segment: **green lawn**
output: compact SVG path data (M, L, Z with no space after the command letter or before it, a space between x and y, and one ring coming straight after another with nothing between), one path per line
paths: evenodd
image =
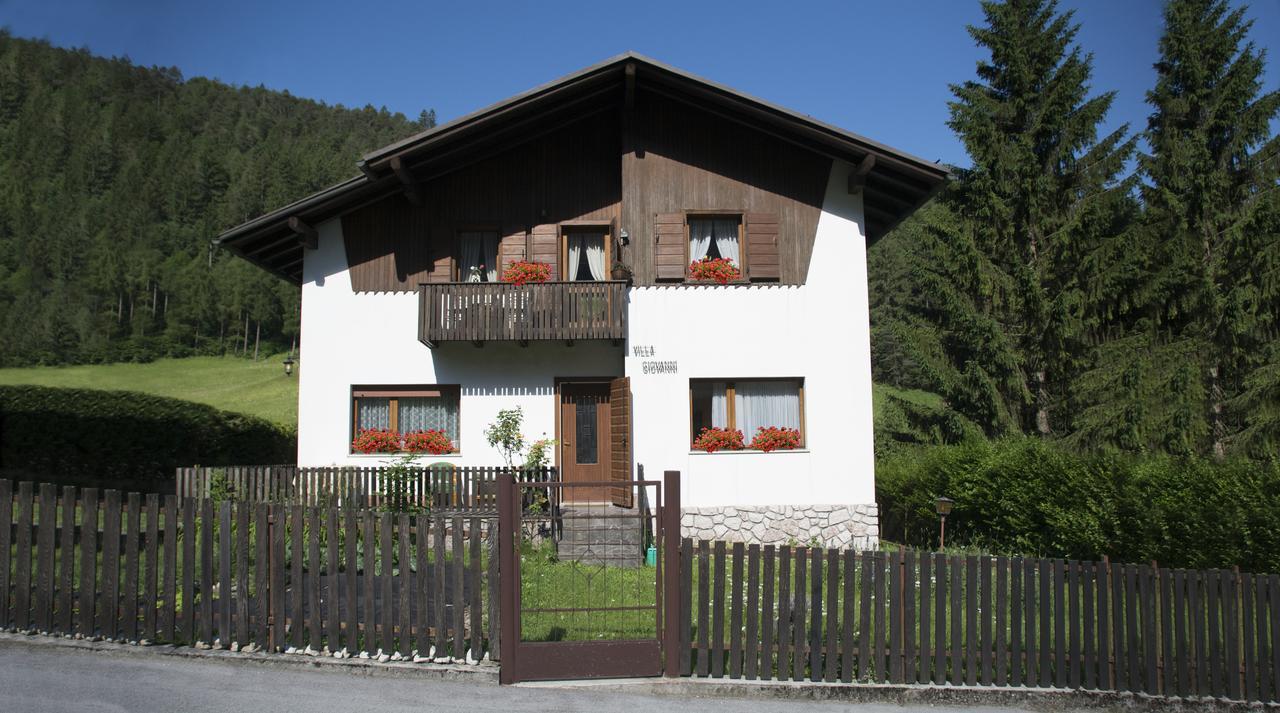
M204 403L225 410L253 414L281 424L297 426L297 374L286 378L282 364L285 355L277 355L257 362L236 357L196 357L181 359L163 359L147 364L116 364L61 367L0 368L0 384L12 384L136 391Z

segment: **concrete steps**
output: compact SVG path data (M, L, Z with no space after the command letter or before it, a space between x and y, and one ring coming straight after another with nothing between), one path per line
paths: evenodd
M563 506L562 529L557 549L559 558L563 561L576 561L581 563L631 567L639 566L643 561L644 538L643 521L637 508L622 508L609 504L583 504L576 503Z

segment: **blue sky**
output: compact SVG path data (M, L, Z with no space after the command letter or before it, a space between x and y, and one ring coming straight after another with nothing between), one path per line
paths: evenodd
M126 56L139 64L176 66L187 76L204 75L237 84L265 86L332 103L384 106L412 117L432 107L443 122L629 49L927 158L967 166L964 150L946 126L949 84L972 78L979 53L964 28L982 20L977 0L919 0L816 2L738 0L721 3L657 0L634 2L353 2L349 0L165 2L150 0L0 0L0 22L18 36L43 37L60 46L87 47L96 54ZM1149 110L1143 95L1154 79L1161 6L1159 0L1060 0L1082 25L1078 43L1095 55L1094 90L1118 90L1108 129L1128 122L1132 129L1143 129ZM1280 88L1280 0L1253 0L1253 40L1272 55L1265 88Z

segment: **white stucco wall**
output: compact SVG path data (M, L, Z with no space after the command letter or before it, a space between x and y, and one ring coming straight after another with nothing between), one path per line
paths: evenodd
M847 192L849 165L838 161L832 168L805 286L662 286L631 289L626 372L632 379L636 459L651 477L668 469L682 470L683 505L687 508L874 503L874 458L869 320L861 198ZM748 377L804 377L806 451L764 453L742 452L694 453L690 451L689 379ZM676 361L678 373L643 374L644 361ZM631 346L653 346L653 357L635 357Z
M299 465L377 465L388 457L349 453L351 409L349 392L353 384L461 384L458 455L424 458L428 461L447 460L463 465L501 465L500 455L488 447L483 433L501 408L524 407L526 437L530 440L555 434L554 376L615 376L621 373L621 348L605 343L580 343L570 348L561 343L532 344L525 349L516 344L490 343L479 349L470 344L446 344L432 351L417 340L418 298L414 293L352 293L339 219L318 225L319 247L307 253L304 264L299 375Z

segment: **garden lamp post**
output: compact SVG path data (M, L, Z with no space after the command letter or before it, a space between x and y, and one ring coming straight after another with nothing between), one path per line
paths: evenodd
M285 373L287 377L292 375L294 366L296 362L290 355L283 362Z
M944 496L938 496L935 501L935 507L940 519L939 552L945 548L945 522L952 509L954 502L953 500Z

